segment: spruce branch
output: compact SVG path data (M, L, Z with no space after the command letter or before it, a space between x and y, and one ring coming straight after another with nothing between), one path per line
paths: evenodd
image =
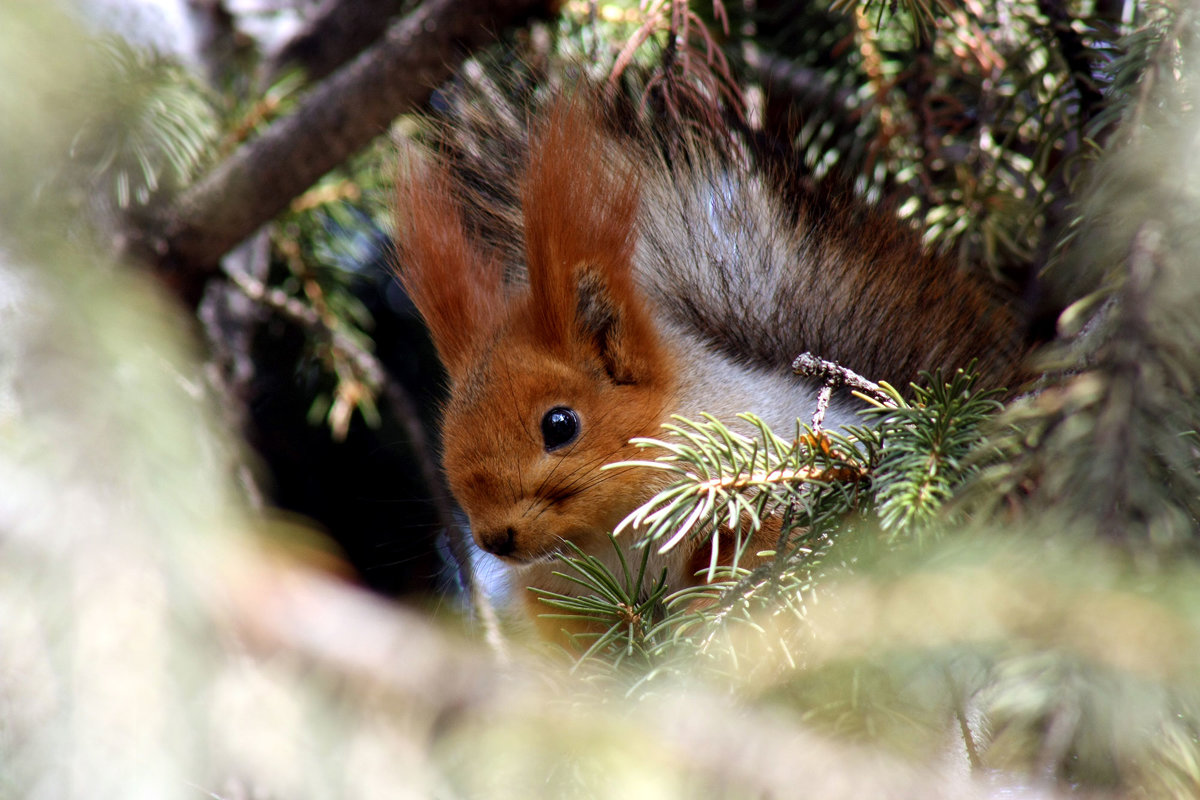
M662 103L664 113L674 123L681 123L692 115L700 115L701 122L711 131L722 129L722 103L741 119L745 114L745 99L728 60L714 33L687 0L648 0L641 9L642 22L622 47L610 71L609 88L613 92L639 50L661 32L666 38L658 67L649 77L643 89L643 102L653 96ZM721 0L712 2L713 17L726 37L729 33L729 18Z
M1074 235L1063 260L1093 284L1089 293L1064 315L1064 332L1083 331L1046 354L1046 389L1015 404L1006 418L1008 432L997 440L995 455L979 478L1003 501L988 504L995 510L1061 514L1087 532L1120 544L1141 561L1153 565L1197 550L1200 513L1200 470L1193 438L1200 425L1196 388L1200 383L1200 330L1195 313L1200 284L1195 268L1197 202L1191 187L1196 181L1197 53L1195 36L1174 36L1195 28L1196 17L1190 5L1156 18L1152 31L1127 40L1122 72L1144 58L1146 69L1132 111L1110 139L1109 152L1093 166Z
M769 94L777 98L783 97L789 100L788 106L804 109L832 108L841 116L851 116L858 105L855 92L848 88L835 84L822 72L777 56L747 41L743 56L751 77L763 84Z
M636 572L632 571L622 548L613 535L610 540L621 569L620 575L614 575L600 559L584 552L572 542L566 542L571 552L559 556L564 569L553 574L583 589L586 595L567 595L533 587L529 588L546 604L560 613L542 613L541 618L565 620L574 628L582 627L584 631L571 634L571 639L578 644L593 640L578 656L574 670L603 654L614 669L636 654L644 664L649 658L656 632L653 623L662 616L667 576L665 571L647 588L650 548L643 548Z
M754 435L744 434L707 415L699 422L676 416L676 424L663 425L669 439L638 438L632 441L639 447L662 453L653 460L620 462L605 468L642 467L666 472L675 478L672 484L623 519L616 529L616 534L632 529L666 553L690 535L711 537L710 580L717 572L718 544L717 530L732 533L735 545L731 565L735 570L746 546L767 521L798 500L807 487L855 483L867 475L866 463L855 442L837 433L816 433L798 423L795 438L789 442L775 435L763 421L750 413L738 416Z
M1130 122L1125 128L1128 143L1136 141L1145 129L1146 116L1156 107L1155 100L1170 92L1170 88L1175 82L1175 72L1181 53L1180 49L1186 32L1196 24L1197 14L1189 3L1182 3L1177 11L1165 6L1166 17L1158 25L1150 28L1152 38L1148 41L1154 47L1146 55L1146 60L1138 74L1138 84Z
M874 143L875 155L885 154L893 148L893 142L899 134L899 124L889 103L887 96L893 87L890 79L886 76L878 39L878 22L873 25L867 15L867 7L856 5L853 12L855 21L857 43L864 72L873 95L873 109L877 116L879 126ZM880 4L880 15L884 5Z
M158 197L186 185L209 161L219 130L214 98L183 66L148 49L137 47L110 35L90 43L97 68L86 86L74 88L82 103L90 111L72 137L66 169L57 179L76 193L82 185L90 210L108 224L107 217L145 207Z
M882 26L885 10L894 16L902 11L913 23L916 34L920 37L927 37L937 18L937 12L947 13L954 10L954 5L946 0L833 0L830 7L834 10L852 11L858 19L860 25L865 23L877 29ZM875 20L870 20L870 14L875 11Z
M958 370L947 382L939 372L925 374L926 386L912 385L913 401L907 401L897 392L891 391L893 406L873 408L863 413L873 423L880 455L873 473L877 513L884 532L892 542L902 536L923 537L937 531L930 524L942 507L974 470L969 457L983 442L982 426L1004 407L997 399L1001 391L973 392L974 378L968 371Z

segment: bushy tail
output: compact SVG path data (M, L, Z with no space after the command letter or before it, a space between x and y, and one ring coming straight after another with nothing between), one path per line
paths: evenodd
M564 185L547 191L566 199L573 171L588 169L585 159L607 160L616 151L636 170L619 178L632 188L606 184L604 192L640 191L635 258L636 281L649 300L678 327L738 362L782 371L803 351L838 362L869 377L904 385L925 369L962 367L975 360L984 385L1013 387L1020 381L1025 345L1021 317L986 278L960 272L954 259L928 250L917 233L888 210L869 205L831 179L817 185L801 169L797 154L765 153L737 131L689 126L665 128L629 103L602 101L590 87L576 86L556 93L588 109L585 116L609 145L586 150L561 139ZM537 128L548 112L535 101L524 106L500 85L488 84L492 91L469 91L448 106L455 112L437 131L471 231L492 246L510 284L529 279L531 232L535 244L547 238L526 228L529 196L520 189ZM552 197L547 208L563 207L554 224L569 224L570 204L591 202L578 195L566 203Z

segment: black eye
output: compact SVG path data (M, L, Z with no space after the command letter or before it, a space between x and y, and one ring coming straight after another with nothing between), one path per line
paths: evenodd
M560 406L550 409L544 416L541 423L541 428L545 449L549 452L560 448L572 442L578 436L580 425L579 417L572 409Z

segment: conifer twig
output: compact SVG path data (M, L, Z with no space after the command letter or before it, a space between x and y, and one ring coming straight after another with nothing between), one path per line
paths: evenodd
M816 407L810 421L810 426L815 433L820 431L829 405L832 399L833 386L828 382L819 389Z
M870 394L885 405L891 407L895 405L881 386L835 362L820 358L808 352L799 355L792 363L792 369L795 374L806 377L821 379L832 390L845 386Z
M657 33L666 32L666 39L659 68L651 75L643 90L643 103L656 90L664 106L664 113L674 122L681 122L686 112L704 114L703 122L714 130L721 129L720 100L724 100L730 110L740 118L744 116L745 100L731 67L715 35L686 0L647 0L642 5L643 22L625 44L610 71L608 83L610 93L615 89L622 74L629 68L638 49ZM714 0L712 7L714 21L727 36L729 30L729 17L721 1Z

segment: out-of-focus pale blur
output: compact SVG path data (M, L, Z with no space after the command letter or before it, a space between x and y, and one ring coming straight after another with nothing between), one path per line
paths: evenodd
M0 217L0 599L0 798L133 798L387 796L426 796L423 770L406 747L408 718L377 725L380 737L346 735L340 716L375 713L338 699L336 687L285 655L270 655L278 641L265 625L266 654L247 654L251 623L240 615L239 605L253 600L269 605L269 560L252 537L271 525L248 514L229 477L240 447L216 422L185 314L144 274L105 259L64 215L68 204L51 195L51 177L69 149L70 128L86 113L72 87L91 67L83 33L49 4L21 1L7 6L0 30L0 65L9 77L0 88Z

